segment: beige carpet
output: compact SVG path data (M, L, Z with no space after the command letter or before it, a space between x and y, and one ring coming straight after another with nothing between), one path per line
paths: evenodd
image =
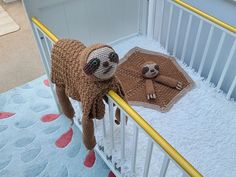
M41 63L38 50L29 24L24 12L23 7L21 1L17 1L12 3L6 4L0 0L0 4L9 14L14 20L21 28L21 29L16 32L5 35L0 37L0 93L32 80L40 76L44 73L43 67Z
M19 24L18 26L15 22L9 15L2 7L0 4L0 36L13 32L14 32L20 29Z

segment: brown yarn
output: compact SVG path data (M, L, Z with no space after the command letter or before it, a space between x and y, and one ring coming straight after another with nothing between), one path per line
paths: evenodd
M157 52L150 51L136 47L129 51L121 61L117 71L117 75L121 82L125 91L128 102L133 105L140 105L149 108L156 109L162 112L168 111L176 101L195 85L192 80L178 64L173 57L168 56ZM160 71L159 75L155 78L154 87L154 89L151 80L149 81L143 77L142 69L144 64L151 61L155 62L159 67ZM156 99L148 100L146 94L147 91L152 92L153 88L156 94ZM182 84L183 88L184 89L180 90L175 89L176 85L179 80Z
M161 75L159 75L155 78L155 82L156 80L157 82L172 88L176 88L177 84L179 81L176 79L169 77Z
M52 70L51 77L52 83L55 83L58 91L60 104L61 104L63 112L70 118L72 118L71 115L74 115L71 109L73 110L72 106L68 104L68 96L76 100L81 101L82 105L83 113L82 121L83 133L83 140L85 145L89 150L93 149L96 144L96 141L94 135L94 131L93 118L100 119L104 117L105 111L105 106L103 102L103 97L107 94L109 90L113 90L123 98L125 99L124 93L121 85L119 81L115 75L110 80L101 80L97 78L91 74L85 74L92 72L88 69L86 73L83 69L87 62L87 59L90 53L95 50L104 47L112 47L101 44L97 44L87 47L79 41L75 40L63 39L57 42L53 47L51 56L52 62Z

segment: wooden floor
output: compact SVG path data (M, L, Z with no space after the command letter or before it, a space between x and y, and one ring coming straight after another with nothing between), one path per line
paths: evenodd
M19 85L23 84L36 78L40 76L44 73L43 67L40 59L38 50L27 18L24 11L22 3L19 0L15 2L6 4L0 0L0 4L4 8L20 27L21 29L16 32L5 35L0 37L0 93L4 92Z

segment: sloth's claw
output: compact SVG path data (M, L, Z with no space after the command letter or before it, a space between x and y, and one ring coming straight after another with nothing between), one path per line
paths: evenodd
M153 94L153 98L156 99L156 94Z

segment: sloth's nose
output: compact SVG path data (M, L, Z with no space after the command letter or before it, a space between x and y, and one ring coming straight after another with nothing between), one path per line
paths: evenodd
M153 69L151 70L150 71L150 72L154 72L156 70Z
M107 68L109 66L109 62L107 61L103 63L103 67Z

